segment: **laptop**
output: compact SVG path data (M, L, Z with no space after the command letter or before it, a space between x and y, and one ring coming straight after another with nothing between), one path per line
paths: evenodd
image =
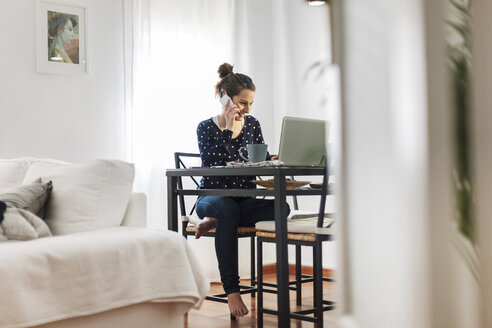
M327 152L326 141L329 125L327 121L323 120L292 117L287 116L283 118L279 149L279 160L285 163L286 166L310 166L321 167L326 165L326 156Z

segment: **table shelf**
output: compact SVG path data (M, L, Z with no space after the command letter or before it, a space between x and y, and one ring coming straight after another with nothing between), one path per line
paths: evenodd
M188 196L192 195L201 196L209 195L214 196L223 196L244 197L267 196L275 196L275 190L271 190L262 188L258 188L256 189L177 189L176 191L177 195L183 195ZM321 195L321 189L295 189L291 190L285 190L287 196L293 196L291 195L302 196L312 196ZM331 194L329 190L327 195Z

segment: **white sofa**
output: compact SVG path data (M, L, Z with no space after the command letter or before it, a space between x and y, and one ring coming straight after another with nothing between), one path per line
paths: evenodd
M31 158L0 160L0 201L2 191L31 183L40 178L42 182L50 180L54 185L46 205L45 220L54 236L24 241L8 241L0 244L0 327L183 327L185 313L192 307L199 307L209 289L209 283L184 238L175 232L146 229L146 198L144 194L131 192L134 175L133 165L120 161L100 160L79 164L72 164L51 160Z

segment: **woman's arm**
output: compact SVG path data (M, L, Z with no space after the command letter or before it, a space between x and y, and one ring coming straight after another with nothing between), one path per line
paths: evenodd
M220 132L218 136L213 134L217 133L208 125L204 123L199 123L197 130L198 144L203 165L208 167L218 165L225 165L225 163L231 160L231 155L234 151L230 144L232 136L232 130L224 130Z

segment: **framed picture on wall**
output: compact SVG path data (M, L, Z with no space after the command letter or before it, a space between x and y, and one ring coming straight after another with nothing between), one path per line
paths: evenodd
M87 18L88 5L69 2L61 0L35 0L36 4L35 9L36 13L36 71L42 73L85 76L89 74L87 37L88 33Z

